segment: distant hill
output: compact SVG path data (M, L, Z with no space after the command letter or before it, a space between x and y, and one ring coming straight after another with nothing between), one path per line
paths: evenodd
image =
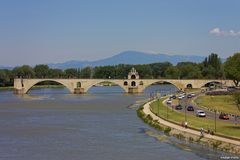
M99 60L93 61L79 61L73 60L75 61L69 61L62 63L52 63L47 65L52 68L58 68L62 69L71 68L80 68L88 66L93 66L91 67L100 66L110 65L125 64L146 64L160 62L165 62L167 61L173 63L171 64L176 64L179 62L184 62L189 61L198 63L203 61L205 57L201 56L187 55L176 55L158 54L154 54L145 52L131 51L125 51L114 56L107 58Z
M10 70L14 68L15 67L11 67L0 65L0 69L6 69Z

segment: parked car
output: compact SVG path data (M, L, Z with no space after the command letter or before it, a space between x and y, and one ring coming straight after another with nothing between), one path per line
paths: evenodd
M223 113L222 112L219 116L219 119L229 120L229 116L227 114Z
M202 110L197 110L196 112L196 116L199 117L206 117L206 113Z
M174 96L173 94L172 99L176 99L177 98L175 94Z
M194 107L190 105L187 107L187 111L194 111Z
M192 96L193 95L189 94L188 93L187 98L192 98Z
M170 99L168 99L167 102L167 104L172 104L172 100Z
M179 104L180 105L176 105L175 108L177 110L182 110L182 106Z
M195 97L197 95L194 93L189 94L193 97Z
M227 91L232 92L236 91L238 89L234 86L229 86L231 87L227 87Z
M178 96L178 99L181 100L185 97L182 96Z

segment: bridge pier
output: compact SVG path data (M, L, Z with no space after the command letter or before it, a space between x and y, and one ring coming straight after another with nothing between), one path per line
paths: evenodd
M128 93L134 93L132 94L136 93L140 93L138 87L129 87L128 89Z
M24 89L25 88L19 89L14 88L14 89L13 93L16 94L25 94Z
M83 88L74 88L74 92L72 93L77 94L81 94L85 93L85 89Z

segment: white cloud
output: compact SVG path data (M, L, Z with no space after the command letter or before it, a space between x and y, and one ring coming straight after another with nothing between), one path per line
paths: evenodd
M213 28L213 29L209 31L209 33L216 36L220 36L233 37L240 37L240 31L236 31L232 30L226 31L222 30L219 28Z

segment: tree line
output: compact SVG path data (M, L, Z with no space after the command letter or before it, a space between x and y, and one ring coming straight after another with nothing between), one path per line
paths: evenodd
M90 78L119 79L123 79L127 78L128 73L131 69L133 67L138 71L140 78L151 79L163 78L176 79L233 79L236 86L239 85L240 79L240 53L237 53L227 59L225 63L223 63L218 55L213 53L206 57L202 63L186 62L181 62L175 65L171 64L170 62L152 63L153 64L131 65L122 64L111 66L99 66L95 67L75 68L69 68L64 70L58 69L49 68L48 65L40 64L33 67L26 65L20 66L15 68L11 70L4 69L0 70L0 87L9 86L13 85L14 78L20 77L25 78Z

